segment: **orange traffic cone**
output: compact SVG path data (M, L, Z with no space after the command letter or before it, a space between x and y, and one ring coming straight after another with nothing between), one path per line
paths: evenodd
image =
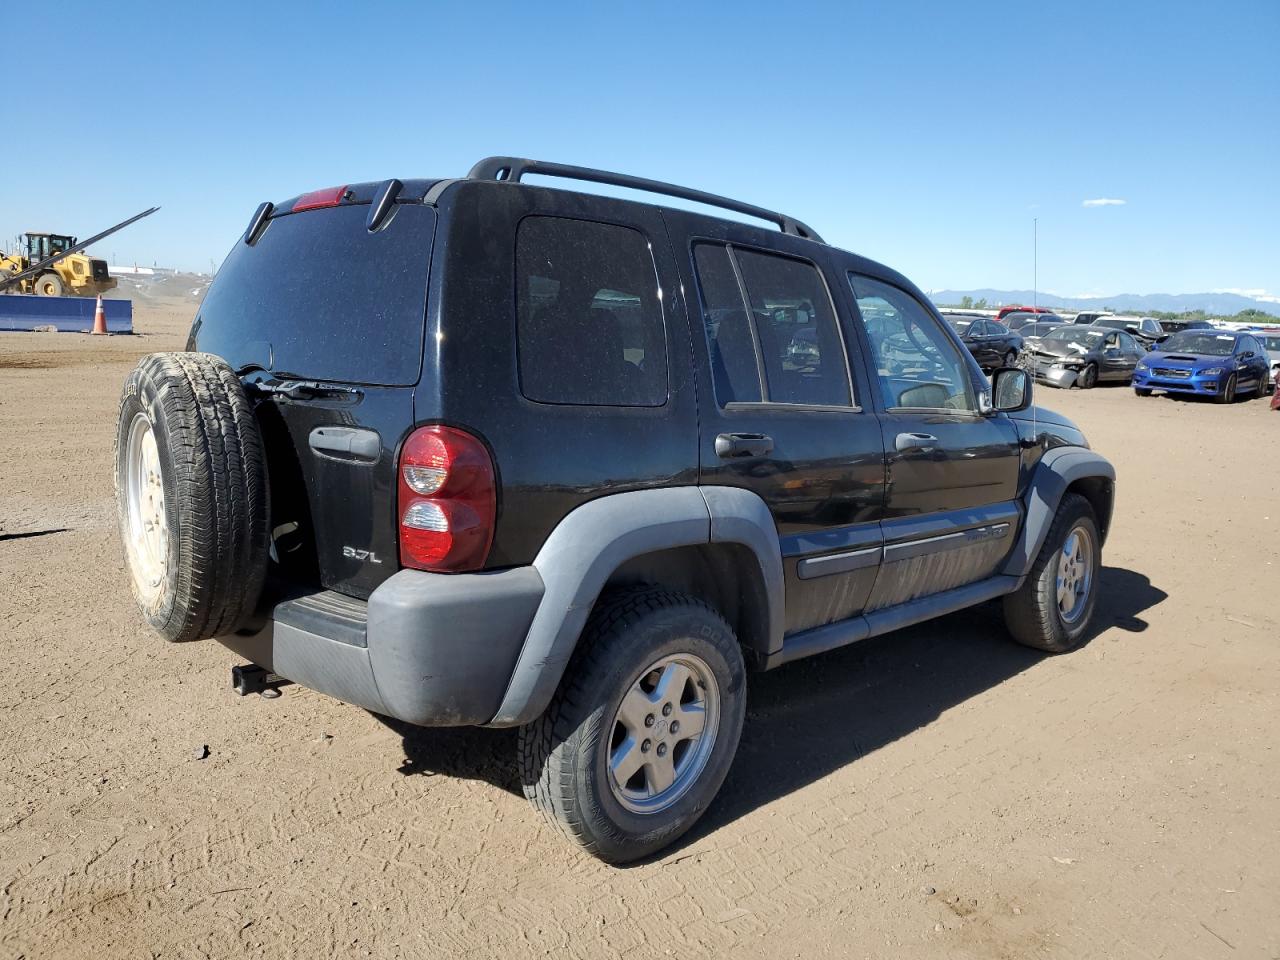
M93 335L108 335L102 297L98 295L97 300L94 318Z

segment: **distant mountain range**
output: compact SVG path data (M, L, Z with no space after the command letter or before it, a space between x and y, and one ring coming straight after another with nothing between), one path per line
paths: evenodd
M1037 304L1057 309L1088 310L1108 310L1137 314L1158 311L1176 312L1202 310L1211 315L1229 316L1247 309L1257 309L1280 317L1280 302L1256 299L1232 293L1162 294L1119 294L1114 296L1085 298L1066 298L1042 292L1035 294L1028 290L977 289L958 291L951 290L933 291L929 295L936 305L958 305L966 295L976 302L984 298L991 307L1007 304Z

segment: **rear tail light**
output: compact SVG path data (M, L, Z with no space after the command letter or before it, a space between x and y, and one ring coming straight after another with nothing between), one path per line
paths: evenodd
M405 442L400 456L398 486L400 561L403 567L442 572L457 572L479 569L485 562L492 540L496 516L496 496L493 464L487 448L475 437L464 431L439 424L416 429Z
M313 191L302 195L293 204L290 212L297 212L321 208L337 206L341 203L347 192L347 185Z

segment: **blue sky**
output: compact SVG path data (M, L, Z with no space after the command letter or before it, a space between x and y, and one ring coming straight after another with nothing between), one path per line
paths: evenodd
M116 260L206 270L230 248L257 203L336 183L410 176L456 176L485 154L514 154L608 168L686 184L793 213L838 245L889 263L927 289L1032 286L1032 217L1039 218L1039 287L1062 295L1253 290L1280 297L1280 1L1193 3L686 3L669 4L302 4L78 4L93 30L27 30L4 50L11 92L40 90L26 77L46 76L51 98L0 133L8 168L0 206L0 239L30 228L88 234L155 203L164 209L95 250ZM1125 203L1084 206L1103 197Z

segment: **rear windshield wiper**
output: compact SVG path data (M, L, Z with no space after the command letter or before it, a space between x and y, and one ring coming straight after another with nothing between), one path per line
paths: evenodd
M305 399L338 396L359 396L362 392L356 388L299 379L286 379L289 375L276 374L274 381L256 381L246 384L247 390L266 396L281 396L291 399Z

